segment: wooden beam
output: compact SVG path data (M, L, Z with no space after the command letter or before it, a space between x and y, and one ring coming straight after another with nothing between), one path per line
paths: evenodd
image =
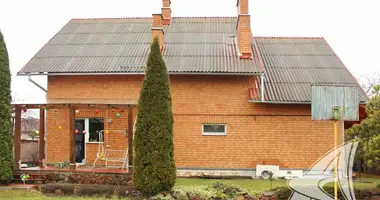
M128 153L129 165L132 166L133 164L133 111L132 106L128 106Z
M110 107L114 108L118 110L125 109L126 106L134 106L137 104L79 104L71 103L68 103L64 104L14 104L11 106L15 107L19 107L23 108L26 107L29 109L38 109L47 107L50 109L65 109L71 106L71 107L75 107L78 109L106 109Z
M44 168L45 152L45 109L40 109L40 119L39 136L39 152L40 168Z
M69 110L69 124L70 122L69 129L69 136L70 140L69 144L70 158L70 171L72 170L76 170L76 166L75 157L76 153L75 144L75 133L74 135L75 129L75 109L72 107L70 107Z
M15 128L14 147L14 166L15 170L19 170L21 166L20 165L21 163L19 162L21 158L21 113L22 111L20 107L16 107L15 112Z

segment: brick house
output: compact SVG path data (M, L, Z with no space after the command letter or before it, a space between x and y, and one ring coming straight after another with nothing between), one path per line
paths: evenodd
M174 120L175 159L180 173L188 173L196 171L235 171L242 175L255 170L257 164L271 164L280 166L281 170L303 170L308 168L321 156L333 148L332 121L311 121L311 84L332 84L352 86L360 86L323 38L299 37L252 37L248 0L237 0L238 15L233 17L171 17L170 0L163 0L162 13L145 18L131 18L71 19L17 74L21 76L46 75L48 79L47 102L73 102L90 101L94 104L108 102L137 102L144 75L145 64L153 36L159 37L163 55L170 75ZM99 145L96 130L126 130L128 116L123 110L99 109L90 106L75 114L78 129L87 131L83 136L76 136L76 162L84 159L89 163L94 162ZM45 154L47 163L69 160L70 148L69 111L64 109L47 111L46 150ZM104 136L108 143L107 149L125 149L128 142L125 134L115 132ZM360 91L360 103L365 103L368 99L365 93ZM343 137L344 123L340 121L341 142ZM135 117L135 107L131 116Z

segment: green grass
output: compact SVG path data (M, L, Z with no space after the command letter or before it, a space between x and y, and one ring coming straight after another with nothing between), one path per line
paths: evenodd
M247 190L251 193L259 193L268 190L270 186L268 180L248 179L207 179L185 178L178 178L176 184L175 188L182 188L186 191L186 188L195 187L206 187L212 185L212 183L219 181L228 184L235 185ZM34 191L30 192L21 191L17 191L8 191L0 192L0 199L15 200L20 200L24 199L33 200L84 200L107 199L102 197L62 197L46 196L38 192ZM357 189L369 189L376 188L377 185L380 184L380 177L365 175L367 176L362 177L358 177L353 186ZM273 188L279 187L286 186L286 180L275 180L271 183Z
M359 177L354 180L354 188L357 189L363 190L368 189L372 189L377 187L377 185L380 185L380 177L378 177L370 175L366 175ZM332 183L328 183L327 186L333 187L335 185Z
M354 188L357 189L367 189L376 188L378 184L379 186L380 184L380 177L378 176L368 175L364 175L357 178L354 183Z

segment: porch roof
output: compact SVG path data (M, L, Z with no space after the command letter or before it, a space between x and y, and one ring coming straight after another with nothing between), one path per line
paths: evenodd
M13 107L19 107L36 108L34 109L45 107L51 108L74 107L82 107L80 108L87 107L89 108L94 107L112 107L129 106L133 106L137 105L137 100L123 99L114 99L110 98L104 99L98 99L78 98L58 98L54 99L47 99L39 101L16 101L11 103Z

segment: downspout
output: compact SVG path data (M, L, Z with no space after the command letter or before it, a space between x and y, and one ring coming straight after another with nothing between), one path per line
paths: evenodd
M44 148L44 157L45 157L43 161L43 166L45 166L46 160L46 156L47 148L46 144L47 136L47 122L46 124L47 116L45 110L46 109L43 109L45 113L44 118L45 116L44 123L45 121L44 126L44 131L45 131L43 140L44 140L45 143ZM30 74L28 74L28 80L42 90L46 93L47 93L47 89L46 89L32 79ZM41 138L40 139L41 141Z
M42 90L47 93L47 89L46 89L32 79L30 74L28 74L28 80L38 87Z
M264 102L265 101L264 96L264 87L265 89L264 84L264 73L261 73L260 76L260 86L261 98L261 102Z

